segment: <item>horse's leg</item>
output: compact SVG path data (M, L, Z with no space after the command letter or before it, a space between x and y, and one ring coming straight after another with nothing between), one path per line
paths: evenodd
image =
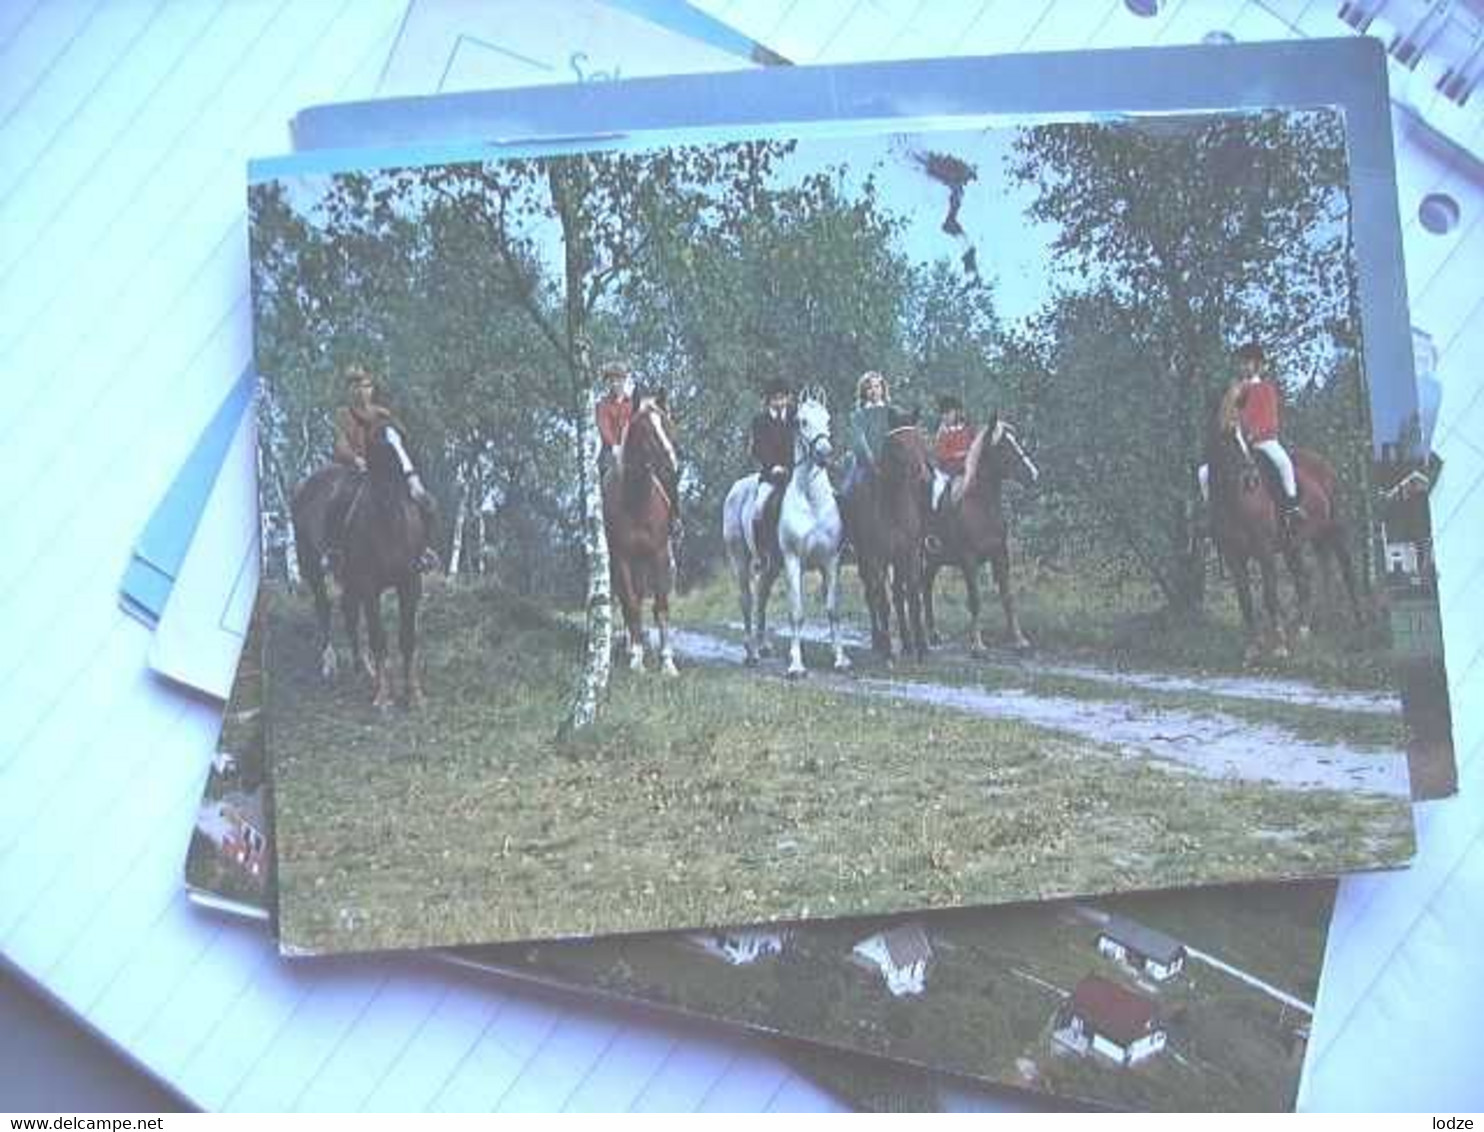
M311 589L315 607L317 639L321 663L321 676L328 681L334 679L339 664L332 642L332 609L323 567L317 555L310 553L300 553L299 558L301 574L307 581Z
M871 614L873 650L889 662L892 656L890 599L888 591L887 566L883 563L872 559L868 568L864 560L861 565L864 574L866 600Z
M669 638L669 578L670 562L662 561L655 569L655 593L653 601L654 616L658 628L661 665L660 669L663 674L673 676L678 675L674 654Z
M1325 539L1338 566L1356 627L1363 628L1366 624L1366 615L1359 599L1354 568L1349 546L1346 541L1343 531L1337 530Z
M1262 582L1264 606L1267 622L1268 630L1274 642L1273 655L1276 659L1286 659L1289 655L1282 617L1282 608L1278 586L1278 574L1277 565L1273 555L1265 554L1258 559Z
M1008 548L1002 548L991 557L991 568L998 591L1006 622L1006 627L1012 646L1019 651L1026 651L1032 646L1020 627L1013 596Z
M733 559L733 571L737 581L744 636L744 665L755 666L758 662L757 641L755 633L754 608L751 555L746 552L745 548Z
M421 575L414 572L398 586L399 647L403 663L404 683L407 705L410 709L421 707L425 698L421 686L416 655L417 633L417 617L422 588Z
M830 630L833 655L833 666L836 671L843 671L851 668L851 663L843 648L840 635L839 597L840 557L837 547L835 553L828 559L824 569L826 607Z
M767 610L773 587L782 568L780 562L772 556L767 556L764 560L764 567L759 576L756 606L756 615L757 655L763 658L772 657L773 651L767 628Z
M802 658L801 636L803 623L804 591L804 575L803 562L800 556L785 551L783 556L787 578L790 624L790 647L787 674L791 679L805 676L806 671Z
M929 644L934 647L940 646L943 642L936 625L934 597L935 582L942 565L937 559L929 558L925 567L923 585L924 615L925 625Z
M375 673L375 691L372 705L381 709L391 708L393 702L390 669L388 661L388 640L381 613L381 596L378 591L365 596L365 611Z
M912 562L906 573L907 600L912 647L919 664L927 659L927 640L923 620L923 576L920 558Z
M1300 640L1308 638L1311 632L1312 608L1312 588L1307 565L1303 559L1302 546L1295 541L1285 546L1284 551L1285 562L1292 578L1295 590L1297 609L1295 623L1295 631Z
M362 646L360 627L363 597L351 590L344 590L341 595L341 609L351 650L351 659L352 667L362 672L374 686L376 678L375 670Z
M978 564L971 558L967 558L957 563L964 582L966 603L969 616L969 624L967 638L967 644L971 656L977 657L983 656L987 650L983 635L981 619L982 602L979 584Z
M644 669L644 644L642 618L642 610L636 593L632 565L626 557L615 556L612 560L615 587L620 603L628 636L629 670L638 672Z
M1253 663L1261 652L1257 637L1257 620L1251 588L1251 580L1247 558L1234 556L1230 563L1232 577L1236 589L1239 607L1242 616L1246 639L1244 650L1244 663Z
M901 652L905 656L912 647L912 640L907 608L907 599L908 583L901 565L893 562L888 568L890 570L891 604L895 611L898 635L901 643ZM888 639L890 636L890 614L888 614L887 625Z

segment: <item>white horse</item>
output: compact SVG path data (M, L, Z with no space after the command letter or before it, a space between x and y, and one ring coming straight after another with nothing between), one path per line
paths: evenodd
M851 667L839 638L839 571L843 524L826 469L832 453L829 414L823 392L809 389L802 394L796 415L792 474L784 490L779 523L779 540L789 587L791 644L788 674L792 679L805 675L801 646L805 572L817 568L823 576L835 670ZM765 652L766 606L779 566L774 562L765 570L756 540L756 521L772 489L755 473L736 481L725 499L722 536L738 584L745 637L746 663L754 666ZM756 618L754 615L754 577L757 582Z

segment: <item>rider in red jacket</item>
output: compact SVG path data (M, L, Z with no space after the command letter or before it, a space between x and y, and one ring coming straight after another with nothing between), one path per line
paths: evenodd
M632 413L632 406L628 389L629 377L626 367L618 363L610 363L603 368L602 375L608 386L606 393L597 402L595 412L601 447L600 456L600 467L605 467L615 460Z
M934 510L940 506L943 493L951 481L965 473L968 454L975 438L975 432L967 417L962 401L953 395L944 395L937 400L940 419L935 438L934 449L935 470L932 499Z
M1279 439L1281 420L1281 393L1276 383L1268 376L1264 351L1260 345L1251 342L1236 351L1238 375L1234 388L1240 438L1269 461L1279 477L1283 493L1281 504L1285 526L1291 527L1302 515L1294 465L1290 455Z

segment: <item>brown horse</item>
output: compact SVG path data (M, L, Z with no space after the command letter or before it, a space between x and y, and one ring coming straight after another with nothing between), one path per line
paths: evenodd
M1304 516L1289 533L1284 530L1277 502L1256 457L1239 442L1228 408L1222 407L1213 415L1207 443L1212 534L1220 556L1232 572L1248 641L1246 655L1249 662L1260 656L1265 644L1252 597L1249 563L1258 563L1272 654L1279 659L1288 657L1288 644L1278 586L1277 558L1283 558L1293 579L1298 607L1295 629L1301 638L1309 635L1312 615L1312 587L1302 551L1305 543L1313 547L1322 569L1326 557L1338 565L1356 624L1363 623L1345 525L1337 508L1338 479L1332 467L1319 455L1301 448L1291 451Z
M980 624L979 566L988 560L1004 612L1008 637L1016 649L1028 649L1030 644L1020 628L1010 585L1009 536L1002 503L1002 486L1009 479L1031 488L1039 478L1039 471L1022 446L1012 427L996 414L977 435L967 457L965 475L946 490L940 508L929 516L929 529L933 536L927 542L924 596L926 627L932 645L942 643L935 625L934 586L938 572L945 566L956 566L963 576L970 616L969 649L977 656L986 650Z
M422 590L418 563L428 545L429 531L425 510L426 493L398 427L387 422L374 430L368 440L365 474L339 464L316 471L295 491L291 510L299 568L314 596L323 675L332 679L338 664L331 639L331 608L326 582L326 558L334 528L340 528L335 574L341 590L341 607L351 645L353 661L372 680L374 706L389 708L393 697L386 633L381 616L381 595L390 588L398 594L399 638L407 703L415 708L424 700L416 664L417 612ZM365 615L372 658L368 659L362 649L358 622Z
M672 676L678 673L669 639L669 597L674 575L669 529L674 504L665 485L675 483L678 470L676 453L668 433L665 415L655 405L644 405L630 420L616 467L610 470L602 485L604 523L610 558L610 578L622 609L629 638L629 669L642 672L644 665L643 600L646 594L653 594L653 613L659 631L661 671Z
M903 654L911 650L919 661L926 658L926 636L922 619L923 547L930 504L931 470L928 439L915 423L898 424L889 431L875 474L860 481L843 503L846 528L855 550L872 624L872 646L878 654L889 659L892 655L891 608L895 607Z

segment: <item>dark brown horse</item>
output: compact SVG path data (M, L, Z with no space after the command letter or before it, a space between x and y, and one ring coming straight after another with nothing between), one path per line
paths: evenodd
M291 507L298 565L314 596L323 675L332 679L338 664L331 639L331 608L326 579L326 554L331 548L331 531L338 528L335 569L354 665L365 672L373 684L373 702L379 709L391 706L393 695L386 634L381 615L381 595L391 588L398 594L399 640L407 704L415 707L424 700L416 664L417 610L422 593L418 563L428 545L429 530L425 510L426 493L399 429L389 422L374 430L368 440L365 473L338 464L319 470L302 484L294 496ZM362 649L358 623L365 615L372 654L368 660Z
M860 481L843 503L847 533L854 547L871 618L873 649L887 659L892 655L891 610L894 605L903 654L911 650L919 661L926 658L926 638L922 615L923 573L923 546L930 503L931 471L928 440L916 423L899 424L889 431L875 474Z
M674 504L665 485L677 482L677 460L664 413L654 405L644 405L630 420L618 461L603 482L603 510L612 585L622 608L629 639L629 667L636 672L644 669L643 598L652 593L654 617L659 631L661 671L671 675L678 674L668 636L669 598L674 574L669 534L670 519Z
M1010 583L1009 536L1002 503L1002 486L1009 479L1028 487L1035 485L1040 473L1022 446L1013 428L996 414L978 434L967 455L965 476L949 485L938 510L929 517L929 529L934 537L928 539L924 591L926 626L932 644L942 643L935 625L934 586L938 572L945 566L957 567L963 576L970 616L969 647L976 656L986 649L980 624L979 566L988 560L1003 608L1009 640L1017 650L1030 647L1017 619Z
M1330 464L1314 452L1294 448L1292 456L1304 516L1290 533L1284 531L1277 503L1256 456L1239 442L1229 408L1223 405L1213 415L1207 441L1211 529L1220 556L1232 572L1248 640L1246 655L1249 661L1257 659L1267 642L1276 658L1287 658L1288 644L1278 586L1278 559L1283 558L1293 579L1298 607L1295 628L1300 638L1309 635L1312 615L1312 587L1302 547L1312 545L1322 569L1327 558L1338 566L1357 625L1363 622L1345 524L1337 508L1338 479ZM1268 642L1264 640L1253 601L1249 564L1257 563L1261 580Z

